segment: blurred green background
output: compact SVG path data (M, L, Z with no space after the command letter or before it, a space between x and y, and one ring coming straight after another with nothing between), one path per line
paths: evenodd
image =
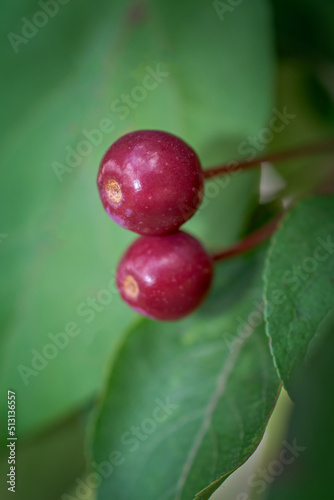
M275 150L328 135L333 127L334 65L334 2L245 0L225 10L221 2L189 1L148 1L100 2L52 0L46 1L18 0L12 4L6 1L1 5L2 113L2 162L0 188L1 211L0 228L1 289L0 412L2 430L7 428L7 389L15 391L17 400L18 472L16 499L56 500L76 486L76 479L85 473L85 437L91 409L97 397L115 347L136 316L119 299L114 283L115 268L122 253L134 236L114 224L103 211L96 188L96 176L101 157L112 142L126 132L140 128L162 129L179 135L194 147L206 167L243 156L240 144L266 127L275 110L286 108L297 117L264 148ZM208 188L205 208L187 225L211 250L234 242L246 228L258 201L259 175L256 171L232 179L218 194ZM279 168L288 183L287 194L304 192L317 182L329 164L323 159L323 169L305 169L305 162L296 163L292 173L287 164ZM283 431L279 423L271 445L275 451ZM5 449L0 466L2 479L7 467ZM1 483L1 498L11 498L5 484ZM233 498L222 490L222 498Z

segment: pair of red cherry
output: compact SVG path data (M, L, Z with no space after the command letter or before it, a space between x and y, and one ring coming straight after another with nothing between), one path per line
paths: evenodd
M207 169L204 174L197 156L191 147L174 135L159 131L146 130L130 133L120 138L108 150L101 163L98 176L98 189L107 214L123 227L143 235L129 247L119 264L117 275L117 284L122 297L136 311L155 319L170 320L182 318L197 308L204 299L211 285L213 274L213 260L218 261L249 250L263 242L275 232L282 217L284 210L265 225L231 247L211 256L206 251L198 240L179 230L182 224L192 217L202 201L204 189L204 179L229 173L233 170L256 167L265 162L275 162L312 155L334 153L334 138L284 151L273 153L232 164Z
M152 130L144 130L126 134L115 142L104 155L98 172L98 187L101 199L107 213L114 221L123 227L142 235L126 251L119 264L117 272L117 285L123 299L136 311L151 318L162 320L175 320L183 317L197 308L204 299L211 285L213 274L213 260L198 240L179 229L181 225L192 217L202 201L204 189L204 176L199 159L191 147L174 135L165 132Z

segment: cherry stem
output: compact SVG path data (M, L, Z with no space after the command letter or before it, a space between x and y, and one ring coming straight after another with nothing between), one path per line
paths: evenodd
M247 236L242 240L234 245L225 249L225 250L212 254L212 257L214 261L224 260L230 257L238 255L254 248L259 245L267 239L276 231L281 220L285 212L282 212L266 224L259 229Z
M334 137L329 140L312 144L300 146L292 149L280 152L270 153L250 160L240 161L239 162L235 161L216 167L207 168L204 172L204 178L209 179L224 174L242 169L254 167L265 162L278 162L300 157L311 155L324 154L331 152L334 152Z

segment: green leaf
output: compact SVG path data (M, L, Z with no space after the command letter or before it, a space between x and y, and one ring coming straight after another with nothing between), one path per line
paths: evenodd
M265 294L266 308L265 312L267 327L272 352L278 373L288 391L292 394L295 379L305 360L322 335L329 322L333 321L333 302L334 262L332 256L334 252L334 197L315 197L303 202L290 212L272 241L265 268Z
M285 463L283 473L276 478L269 492L268 500L294 500L299 499L308 500L332 498L333 485L332 480L332 473L334 464L333 453L334 442L333 421L334 404L333 400L334 380L334 370L333 361L334 343L333 328L334 324L333 318L324 334L321 342L308 361L302 380L299 380L296 392L295 404L285 442L294 447L294 457L291 452L287 455L286 451L280 456L288 459L289 465Z
M208 499L215 489L257 448L276 398L279 384L271 358L265 334L261 307L259 279L262 258L258 256L219 266L215 288L207 302L198 313L185 320L172 324L141 320L125 337L113 361L110 375L103 397L95 427L93 447L94 464L113 460L113 453L118 453L118 462L111 474L106 475L98 491L97 499L114 498L121 500L136 498L149 500L164 499Z
M96 175L100 158L111 142L127 131L139 128L159 128L179 134L197 150L204 164L220 162L228 155L235 155L234 144L247 134L256 133L264 124L270 109L273 79L273 61L268 8L263 0L243 4L222 23L212 5L203 0L179 2L151 1L146 3L101 1L96 9L90 2L70 2L59 7L59 12L18 45L15 52L8 33L23 36L41 8L35 1L20 0L2 8L5 26L2 48L4 77L1 82L1 95L5 97L3 112L2 163L0 189L2 208L0 231L9 235L1 244L2 281L0 320L3 332L1 339L1 392L10 387L20 395L19 427L21 435L45 427L92 396L100 385L107 360L120 334L130 323L134 315L119 299L112 283L117 260L134 236L114 225L103 211L96 189ZM193 230L209 244L233 241L241 230L257 189L258 174L233 179L224 193L220 191L194 223ZM67 334L64 348L58 347L49 336L64 332L68 323L77 323L80 333L73 337ZM219 214L219 228L208 220L213 210ZM238 199L238 205L221 226L221 213L230 213ZM7 417L3 399L0 412L2 420ZM132 96L129 106L120 102L126 95ZM19 366L32 371L19 374Z

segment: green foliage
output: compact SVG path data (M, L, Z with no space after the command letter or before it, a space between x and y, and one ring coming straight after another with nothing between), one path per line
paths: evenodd
M333 413L333 383L334 377L332 360L334 348L333 323L324 330L324 334L318 347L313 352L308 361L306 369L301 380L298 381L295 402L296 402L289 426L287 440L291 444L296 443L299 449L298 455L294 461L286 467L282 475L275 481L268 495L268 500L293 500L301 498L305 500L312 500L316 498L329 498L332 490L332 472L334 463L333 454L334 439L332 431Z
M111 143L126 132L142 128L162 129L180 136L196 150L205 167L287 148L333 135L334 117L333 97L334 3L309 0L196 1L156 0L93 3L58 0L19 0L1 5L2 104L0 257L2 286L0 290L0 426L7 429L7 389L15 391L17 400L17 498L24 500L142 499L207 500L226 479L254 452L264 432L282 382L296 402L287 436L281 438L306 448L266 492L269 500L331 498L329 479L333 465L331 420L333 297L334 269L332 249L334 197L312 197L297 204L298 199L325 187L330 190L333 184L333 157L301 158L275 166L287 183L281 194L296 201L269 245L216 265L213 291L199 311L181 322L161 323L140 319L121 302L113 282L118 259L135 236L117 226L105 214L97 195L96 178L100 158ZM276 198L267 206L258 205L260 168L207 181L203 207L184 227L212 251L236 242L282 203ZM1 475L7 477L7 431L2 433ZM273 132L272 123L283 113L283 127ZM0 491L1 498L12 498L4 481ZM86 405L94 408L88 423Z
M265 272L266 323L271 347L278 373L290 394L293 389L295 377L315 344L329 325L333 323L332 293L334 278L334 262L333 258L334 248L334 198L330 196L310 199L300 204L296 209L292 210L273 239L268 255Z

